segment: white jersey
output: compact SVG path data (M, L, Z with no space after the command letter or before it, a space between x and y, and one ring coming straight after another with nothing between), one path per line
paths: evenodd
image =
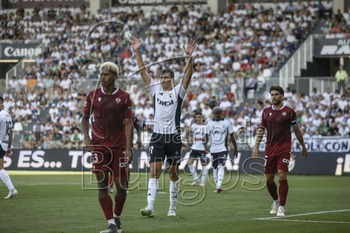
M150 93L153 98L154 106L154 127L153 132L160 134L172 134L179 133L180 127L180 120L182 104L184 98L186 94L186 90L182 86L181 84L176 85L172 90L168 91L164 91L160 84L155 83L152 79L150 86Z
M209 138L211 142L210 151L210 153L217 153L221 152L228 151L227 142L227 141L229 134L233 133L234 131L232 124L227 120L223 119L218 121L210 120L207 124L208 132Z
M204 151L205 149L204 143L206 134L207 134L207 129L206 125L204 125L195 123L191 125L191 129L190 130L191 136L193 143L191 147L191 149L196 150Z
M9 140L9 129L12 129L13 125L12 119L11 117L6 111L2 110L0 112L0 144L3 150L7 152Z

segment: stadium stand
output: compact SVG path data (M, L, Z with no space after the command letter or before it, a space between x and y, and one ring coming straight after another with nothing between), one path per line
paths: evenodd
M324 32L331 37L341 33L348 37L350 30L350 21L349 12L333 14L330 1L281 1L269 7L261 3L229 3L226 9L215 15L209 7L193 4L169 5L155 6L147 16L141 8L125 7L101 9L94 15L84 8L55 8L27 10L19 9L14 13L3 10L0 15L0 22L3 27L0 33L1 40L40 40L44 45L44 52L36 58L34 63L9 80L9 89L4 93L6 110L10 113L16 123L14 147L29 148L81 148L80 123L81 112L86 92L97 85L97 64L109 60L121 65L125 79L121 83L131 94L136 106L135 113L141 122L145 137L150 133L153 107L151 100L140 84L136 66L127 42L120 33L120 25L111 22L95 28L91 33L88 42L85 38L90 28L98 22L111 20L120 20L126 23L135 35L142 36L144 44L144 59L146 63L159 62L166 59L183 55L182 45L188 37L196 39L199 45L195 55L195 70L190 89L184 103L182 118L184 130L188 130L194 111L201 111L209 119L213 107L218 105L224 108L224 113L234 124L237 130L244 127L252 131L257 126L262 110L268 103L268 99L260 97L265 90L266 80L284 64L310 32L318 20L326 21ZM350 119L349 110L350 88L345 94L329 93L315 93L307 95L290 90L286 93L287 102L297 110L304 133L310 136L329 135L350 136ZM183 60L175 60L159 63L149 68L151 73L156 76L165 65L173 68L178 79L184 64ZM311 114L304 111L310 108L314 110ZM316 123L310 119L319 119ZM73 139L73 131L77 135ZM323 107L328 107L328 113Z

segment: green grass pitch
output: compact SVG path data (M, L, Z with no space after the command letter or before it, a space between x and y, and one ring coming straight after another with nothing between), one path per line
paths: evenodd
M269 213L272 202L264 185L264 179L262 175L239 175L235 172L231 178L227 172L225 176L224 192L218 194L213 192L212 177L208 180L205 190L200 186L190 186L190 177L183 173L181 175L182 180L176 217L166 217L169 204L168 183L168 175L162 176L155 206L156 217L152 218L142 217L138 211L146 205L146 188L147 178L145 173L132 173L130 189L121 220L124 233L144 233L201 232L270 233L276 232L291 233L350 232L350 177L289 175L289 195L287 201L285 218L277 218ZM18 196L9 200L2 199L7 195L7 190L2 182L0 186L0 233L97 233L107 227L107 223L104 218L98 202L95 182L89 173L41 173L9 171L13 182L19 192Z

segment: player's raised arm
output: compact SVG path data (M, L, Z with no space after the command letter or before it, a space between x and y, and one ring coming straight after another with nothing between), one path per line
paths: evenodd
M197 45L195 41L194 40L190 40L185 46L184 44L184 50L187 57L188 55L187 62L185 67L185 71L184 76L182 80L182 85L185 90L187 90L188 87L192 77L193 71L193 60L192 56L191 56L195 49Z
M145 66L140 50L141 44L141 40L135 36L132 36L129 40L134 51L136 58L138 67L140 71L141 76L144 82L147 86L150 85L152 78L148 73L146 70Z

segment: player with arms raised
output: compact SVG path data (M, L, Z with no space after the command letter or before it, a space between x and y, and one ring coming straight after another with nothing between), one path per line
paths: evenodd
M170 180L169 192L170 196L170 204L168 216L176 216L176 210L177 198L179 190L179 176L178 171L181 158L181 150L182 146L180 126L180 120L182 104L191 80L193 71L193 59L191 55L196 47L195 41L190 40L184 48L185 53L188 58L183 77L181 83L174 85L174 71L168 68L162 69L160 77L160 83L155 82L146 70L140 51L141 43L140 39L133 36L129 41L135 53L138 67L141 70L140 73L145 85L149 88L150 93L153 99L155 112L154 117L154 128L150 143L149 151L150 163L150 177L148 183L147 202L147 206L139 211L143 216L154 217L154 206L158 185L158 180L160 176L164 159L166 155Z
M285 216L285 207L288 191L287 175L291 149L291 128L293 128L295 135L302 147L302 156L306 159L307 152L302 135L297 123L295 111L283 103L284 95L284 91L282 87L278 86L271 86L270 91L272 106L264 109L262 115L262 120L259 128L257 131L256 143L251 154L255 158L259 156L259 145L265 132L267 133L267 141L265 149L265 173L267 188L269 193L273 199L273 203L271 209L270 214L276 214L281 217ZM274 178L276 172L278 173L279 179L279 188L277 194L277 187Z
M127 192L126 193L128 178L128 161L131 157L132 141L132 112L131 110L132 102L129 94L115 86L115 82L118 77L119 69L117 65L111 62L106 62L101 65L100 70L101 75L100 79L101 83L101 87L88 93L84 109L84 114L82 120L82 127L84 138L85 148L92 152L93 162L93 171L96 175L98 183L98 197L100 205L109 224L108 228L100 233L118 233L122 232L120 218L126 198ZM113 209L113 202L108 193L108 176L109 172L113 175L117 190L115 197L114 212ZM89 130L89 119L92 114L92 136L90 139Z

